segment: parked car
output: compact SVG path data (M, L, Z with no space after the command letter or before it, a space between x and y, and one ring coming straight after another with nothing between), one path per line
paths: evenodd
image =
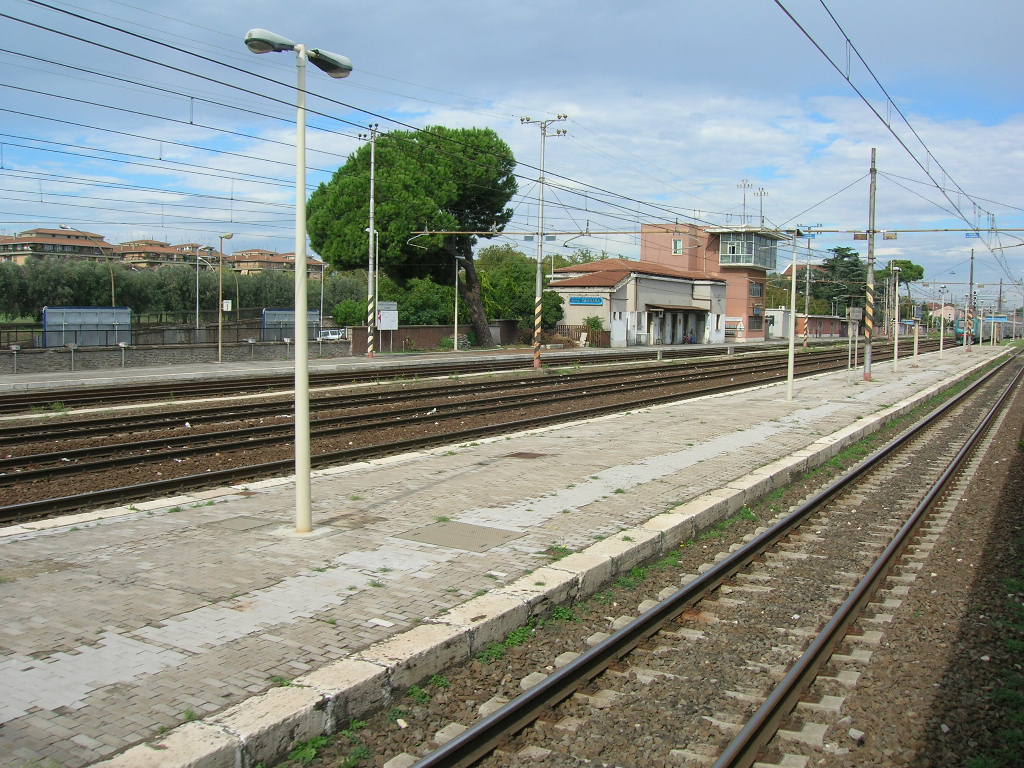
M322 330L318 336L317 341L338 341L347 339L347 329L331 329L329 330Z

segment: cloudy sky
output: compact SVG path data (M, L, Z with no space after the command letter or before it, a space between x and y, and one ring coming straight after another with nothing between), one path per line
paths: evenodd
M964 232L910 233L877 242L878 259L906 258L926 266L926 282L917 295L934 296L939 283L962 295L973 246L982 296L995 297L998 281L1020 281L1024 265L1024 232L990 233L989 226L1024 228L1024 205L1018 180L1024 170L1024 106L1016 52L1024 5L1008 0L780 0L640 0L632 5L596 0L498 2L494 0L385 0L339 3L322 0L76 0L4 0L0 5L0 109L0 232L63 224L121 240L143 237L215 244L218 232L235 232L231 250L252 247L293 250L294 55L251 55L241 42L247 29L259 26L351 58L352 76L335 81L310 67L309 184L324 182L356 147L370 122L383 130L434 125L491 127L509 144L522 164L511 232L537 228L540 130L519 118L547 119L564 112L566 135L546 141L546 231L595 233L587 237L559 236L548 248L588 247L631 258L639 254L638 222L699 221L727 225L764 216L768 226L816 225L841 231L867 228L869 150L878 147L878 230L981 228L980 238L966 238ZM866 249L849 234L820 234L812 244L816 255L839 244ZM844 78L846 74L880 115L876 116ZM532 249L519 235L499 240ZM1006 288L1006 296L1021 301L1020 288ZM853 43L849 49L829 11Z

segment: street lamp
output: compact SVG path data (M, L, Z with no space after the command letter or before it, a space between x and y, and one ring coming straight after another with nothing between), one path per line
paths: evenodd
M296 55L297 81L296 90L297 119L296 125L295 283L295 337L297 353L295 357L295 471L296 493L296 533L312 532L311 494L310 473L311 468L310 449L308 352L306 248L306 171L305 134L306 125L305 102L305 66L307 60L334 78L345 78L352 70L352 64L347 57L303 45L266 30L257 28L249 31L245 37L245 45L254 53L295 51Z
M209 260L200 256L197 251L196 258L195 305L195 328L197 332L197 343L198 341L198 331L200 330L199 307L199 282L200 262L204 263L209 267L214 266ZM213 248L209 246L198 247L198 251L204 251L208 257L213 250Z
M943 285L938 288L938 292L940 297L940 308L939 317L940 335L939 358L943 358L944 334L945 316L944 318L945 301L944 296L948 289L946 285Z
M63 230L77 232L96 244L100 252L100 255L103 256L103 246L87 233L65 224L59 224L59 228ZM115 285L111 259L108 254L106 258L110 280L111 288L111 307L116 306L115 297Z
M218 280L218 363L222 363L222 341L223 319L223 279L224 251L223 240L229 240L233 237L233 233L224 233L219 235L219 257Z

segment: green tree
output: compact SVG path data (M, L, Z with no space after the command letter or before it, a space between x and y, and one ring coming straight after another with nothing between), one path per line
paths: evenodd
M346 299L334 305L332 313L335 323L339 326L358 326L363 325L366 321L366 302L353 299Z
M509 147L490 129L454 129L437 126L418 132L394 132L380 136L376 143L376 225L379 231L380 269L401 284L413 278L429 278L439 285L447 283L456 258L466 272L459 288L480 346L492 345L481 293L481 285L472 250L478 238L500 233L513 214L506 206L518 188L513 174L516 162ZM364 145L336 172L329 183L320 185L310 198L308 208L308 229L313 248L334 266L351 269L366 263L370 148ZM440 231L470 231L487 233L482 235L437 235L420 237L410 243L413 232L425 229Z
M825 272L816 283L813 295L830 305L834 303L836 307L863 306L866 281L866 264L861 260L858 251L842 245L828 250L832 255L823 261Z
M495 318L516 319L521 329L533 328L536 291L536 260L507 245L489 247L481 250L477 257L481 279L483 300L487 316ZM552 329L563 316L561 297L555 291L542 291L542 328Z

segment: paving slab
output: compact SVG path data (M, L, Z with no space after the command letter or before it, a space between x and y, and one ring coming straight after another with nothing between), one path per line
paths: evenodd
M825 459L841 440L831 437L855 424L870 427L879 412L900 413L906 400L951 382L999 352L976 347L971 354L956 350L921 356L920 368L876 363L873 382L865 383L855 371L797 380L794 401L785 400L785 386L765 386L354 465L343 471L317 471L313 481L314 534L293 534L294 485L286 481L198 494L122 509L0 530L0 723L0 768L17 768L52 759L65 768L95 764L134 765L132 756L158 754L161 766L249 764L290 748L290 739L333 728L452 661L556 601L587 595L641 557L660 553L749 500L750 488L769 489L787 480L798 452L797 467ZM289 680L298 691L272 693Z

